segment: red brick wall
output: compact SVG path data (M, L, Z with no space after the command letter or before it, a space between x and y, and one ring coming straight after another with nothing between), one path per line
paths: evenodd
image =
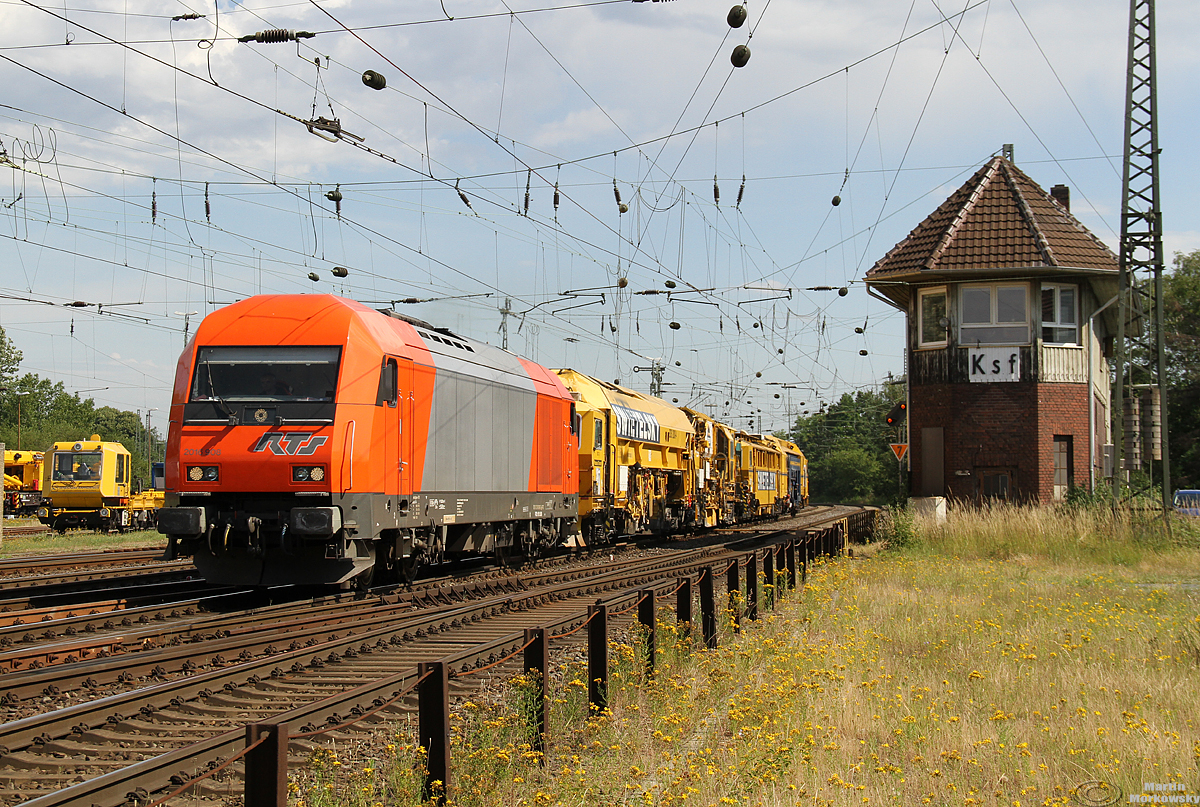
M1088 452L1089 432L1088 414L1089 398L1086 384L1058 383L1039 384L1038 395L1039 425L1037 440L1039 451L1039 498L1046 502L1052 501L1053 492L1053 440L1055 435L1069 435L1073 437L1072 462L1073 484L1084 487L1089 485L1089 456Z
M920 495L922 472L921 428L941 426L944 431L944 477L947 497L974 500L978 489L977 471L986 467L1015 469L1012 494L1015 500L1053 500L1053 436L1072 435L1074 483L1086 485L1088 469L1088 401L1086 384L1041 384L1034 382L913 385L910 389L909 417L911 484L914 495ZM955 471L968 471L970 475L956 475Z

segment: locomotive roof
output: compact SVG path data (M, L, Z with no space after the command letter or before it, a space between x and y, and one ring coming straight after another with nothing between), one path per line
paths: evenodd
M455 334L449 330L393 311L378 311L356 301L328 294L302 294L298 295L257 295L222 308L206 317L196 331L197 344L262 344L285 345L344 344L356 334L374 341L382 350L445 370L496 383L526 388L536 388L539 392L565 398L570 397L557 377L546 368L494 346Z

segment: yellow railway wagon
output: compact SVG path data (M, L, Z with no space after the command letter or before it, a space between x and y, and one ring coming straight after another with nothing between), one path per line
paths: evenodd
M555 371L575 398L581 431L579 454L580 487L579 512L581 533L586 543L608 542L615 535L649 530L655 532L675 531L687 526L694 510L694 484L689 469L694 429L684 412L662 400L567 369Z
M99 435L92 435L89 440L56 442L46 451L43 466L43 505L36 511L40 522L61 533L69 528L87 528L111 531L151 528L154 524L157 510L162 506L162 496L144 495L133 496L131 488L131 455L121 443L102 441Z
M695 519L698 525L710 528L733 523L736 519L735 506L737 498L736 459L734 455L736 438L734 429L701 412L685 407L684 411L692 424L695 431L691 464L695 490Z
M784 452L779 446L761 436L738 431L736 445L738 496L736 508L739 520L779 515L787 510L787 470Z
M786 508L793 513L809 505L807 458L794 442L772 435L764 435L763 439L776 447L783 453L786 472Z

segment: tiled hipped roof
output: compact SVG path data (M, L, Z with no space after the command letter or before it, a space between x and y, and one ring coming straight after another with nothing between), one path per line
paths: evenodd
M1055 200L1005 157L996 155L865 274L867 280L919 279L921 273L1041 268L1118 270L1118 258Z

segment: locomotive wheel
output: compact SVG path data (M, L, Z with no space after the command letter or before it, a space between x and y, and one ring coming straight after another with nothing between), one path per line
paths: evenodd
M420 567L420 562L415 556L410 556L401 559L397 564L397 572L400 581L407 585L412 583L416 577Z
M376 565L374 564L367 569L352 580L352 587L356 594L366 594L374 581L376 574Z

